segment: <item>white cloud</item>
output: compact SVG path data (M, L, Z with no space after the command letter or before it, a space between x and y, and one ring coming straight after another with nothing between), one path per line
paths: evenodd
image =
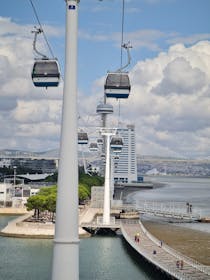
M131 96L129 98L126 113L130 115L130 119L136 119L136 124L137 138L140 142L142 137L138 134L142 134L145 142L148 141L146 146L148 149L140 151L143 154L157 152L157 143L160 147L159 152L161 156L161 147L168 149L167 153L172 155L177 154L187 156L206 156L210 154L210 150L208 146L210 135L210 125L209 121L210 117L210 92L209 88L210 84L210 75L209 77L210 66L209 62L210 42L206 41L187 48L182 45L175 45L170 48L168 52L160 53L156 58L139 63L132 69L131 76L133 84ZM131 112L128 108L132 108Z
M204 41L190 47L186 47L181 44L171 46L167 52L161 52L157 57L143 61L139 61L130 72L130 76L132 87L131 94L127 100L121 100L120 105L120 121L123 123L135 123L138 153L142 154L176 156L184 156L205 157L210 155L209 143L210 141L210 77L209 73L210 69L209 57L210 47L210 42ZM82 111L89 115L95 110L97 103L102 98L101 91L104 81L104 77L95 83L93 93L82 105ZM118 122L118 111L119 113L118 101L109 98L107 102L113 104L114 108L114 115L108 117L110 124L116 126Z
M157 94L163 95L178 94L192 94L201 90L205 87L206 83L206 79L204 71L203 73L198 67L194 68L191 66L189 61L188 61L183 57L177 57L164 68L163 73L164 77L158 86L154 89L154 93Z
M47 89L35 88L31 79L31 72L34 56L32 47L33 37L31 33L33 26L27 25L20 25L14 22L9 18L4 18L0 17L0 101L0 120L1 134L0 143L2 148L18 148L23 150L28 148L36 150L40 149L47 149L58 147L58 142L60 131L61 108L62 98L62 85L55 89ZM45 31L50 36L62 36L60 30L51 26L46 26ZM44 50L44 46L41 41L39 47ZM33 147L32 143L37 144Z
M175 36L172 38L167 40L168 43L171 44L175 44L179 43L184 44L189 44L191 45L196 43L200 41L207 40L209 40L210 38L210 33L205 33L207 34L195 34L188 36L183 36L185 37L179 36Z
M17 121L21 123L38 123L43 121L43 120L47 121L51 121L51 122L60 124L61 112L62 103L61 100L41 100L41 102L36 101L38 100L33 100L29 101L19 100L17 106L13 112L13 116L15 121Z
M106 101L114 105L114 115L109 117L108 123L116 126L119 120L123 123L135 123L138 153L142 154L195 156L202 157L210 156L210 126L209 122L210 116L210 41L203 41L195 44L190 47L186 47L182 44L173 45L166 52L161 52L154 58L137 62L130 72L132 87L131 93L128 100L120 100L120 116L118 120L119 104L115 99ZM30 76L33 59L32 42L33 38L27 26L22 26L14 23L9 19L0 18L0 77L0 121L1 133L0 144L2 148L12 148L42 150L57 148L59 144L62 94L62 85L55 89L42 89L34 87ZM100 118L96 113L96 105L103 100L103 90L104 76L93 84L90 95L80 93L78 103L81 116L80 123L92 126L100 124ZM138 47L144 46L157 51L156 38L166 38L164 33L153 31L143 31L131 32L132 38ZM116 42L119 38L111 34L108 39ZM50 26L52 36L57 36L57 30ZM97 36L91 37L86 33L87 39L98 40ZM140 46L141 41L144 37L144 43ZM106 36L98 39L106 40Z

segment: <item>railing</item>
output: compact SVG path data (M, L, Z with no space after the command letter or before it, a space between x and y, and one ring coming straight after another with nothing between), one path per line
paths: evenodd
M200 271L208 275L210 275L210 273L209 269L205 266L201 264L197 261L186 256L181 253L170 247L166 244L163 243L161 247L167 252L177 258L179 258L183 260L186 263ZM141 222L139 219L139 223L140 225L142 230L147 237L153 242L157 245L159 246L161 245L161 241L154 236L148 231L147 230Z
M197 220L201 218L201 211L198 209L193 208L188 206L186 206L186 204L182 202L168 202L148 201L143 201L137 205L135 205L135 207L139 212L157 215L162 216L171 217L179 219L193 220Z

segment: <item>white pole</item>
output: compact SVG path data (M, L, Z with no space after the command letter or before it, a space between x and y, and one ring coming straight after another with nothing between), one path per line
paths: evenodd
M58 187L56 213L56 219L54 245L52 271L52 280L79 280L79 249L78 226L78 169L77 146L77 43L78 21L78 4L79 0L66 0L66 27L65 74L64 87L62 121L61 138L60 157L58 177Z
M17 166L12 167L14 168L14 185L16 185L16 170Z
M106 133L106 160L105 175L104 192L104 200L103 217L103 224L110 224L110 133Z

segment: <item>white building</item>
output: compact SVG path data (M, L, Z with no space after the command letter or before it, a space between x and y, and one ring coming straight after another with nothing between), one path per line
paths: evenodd
M0 184L0 201L6 201L7 193L7 185L5 184Z
M6 183L1 183L0 186L0 207L13 207L15 208L24 207L25 203L26 203L28 198L33 195L37 194L39 192L40 188L34 188L28 185L21 184L17 185L10 184Z
M10 206L11 208L12 202L11 203L12 198L12 184L2 183L0 183L0 207Z
M123 141L123 147L121 153L117 154L119 155L119 159L114 163L113 164L113 172L114 182L117 183L127 183L136 182L137 180L137 166L136 151L135 130L135 126L133 125L127 125L127 127L125 128L119 128L118 131L119 136L122 137Z

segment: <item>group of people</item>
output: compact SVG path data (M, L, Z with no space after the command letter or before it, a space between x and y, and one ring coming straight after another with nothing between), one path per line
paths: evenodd
M191 205L188 201L186 204L187 209L187 213L192 213L192 203Z
M176 266L179 270L179 268L182 269L183 269L183 264L184 266L183 260L179 260L181 261L177 260L176 262Z

